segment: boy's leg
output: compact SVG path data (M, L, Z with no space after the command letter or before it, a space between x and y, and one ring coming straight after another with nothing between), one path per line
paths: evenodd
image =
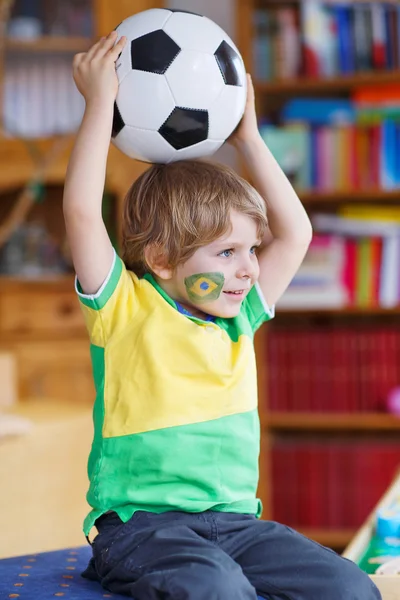
M90 568L84 573L85 577L98 580L107 590L129 596L138 600L178 599L183 600L256 600L256 591L244 575L239 565L216 545L216 532L213 525L202 515L193 515L177 512L156 515L139 511L124 525L114 513L101 519L96 525L100 533L93 542L93 557Z
M369 577L350 561L341 557L336 553L307 538L290 528L275 522L257 520L253 516L234 515L229 525L228 514L218 518L218 527L220 534L220 545L242 568L244 573L260 595L273 600L381 600L380 593Z

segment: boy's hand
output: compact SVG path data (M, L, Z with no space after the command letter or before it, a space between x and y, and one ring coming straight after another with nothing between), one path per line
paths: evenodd
M89 52L76 54L73 61L73 75L77 88L84 97L87 104L98 101L114 102L118 91L118 80L115 69L115 62L125 46L126 39L123 35L116 45L117 32L113 31L106 38L102 38L87 51Z
M235 146L239 146L243 144L256 139L259 138L259 133L255 105L255 97L254 88L250 74L247 74L247 97L244 114L240 122L235 130L228 140L229 143Z

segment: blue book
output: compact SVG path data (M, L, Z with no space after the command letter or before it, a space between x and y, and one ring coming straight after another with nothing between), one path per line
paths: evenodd
M353 21L354 15L351 5L340 5L332 7L336 14L337 29L338 37L339 61L339 66L341 73L348 74L355 72L355 45L353 37Z
M397 165L396 153L397 128L396 123L392 120L383 120L381 127L382 131L381 146L380 181L382 188L388 190L397 188L396 173L396 163Z
M263 123L260 127L260 134L284 172L297 190L305 190L310 188L310 139L309 128L303 124L295 124L282 127Z
M391 22L392 18L392 7L390 6L383 6L384 13L385 31L385 35L387 46L387 50L386 54L387 58L386 68L391 69L395 69L394 58L394 41L393 39ZM394 6L393 10L395 10Z
M355 122L356 113L353 104L351 100L334 98L329 99L311 98L297 98L287 102L282 109L281 116L284 121L300 121L315 125L351 124Z
M399 188L400 186L400 124L396 122L396 130L395 151L395 175L396 187Z
M253 16L253 23L255 34L253 38L253 56L254 74L255 78L261 81L270 80L273 78L272 66L272 59L271 38L269 30L270 28L270 14L264 9L255 10Z
M312 127L310 137L310 149L311 153L310 158L310 177L311 189L316 189L318 184L318 169L317 138L317 131L318 131L316 127Z

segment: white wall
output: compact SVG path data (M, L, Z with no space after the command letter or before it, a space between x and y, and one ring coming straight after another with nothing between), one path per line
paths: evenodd
M235 42L235 0L167 0L165 6L169 8L186 10L195 12L204 15L213 20L225 30L232 38ZM226 163L232 166L236 166L236 153L232 147L226 145L215 154L215 160Z
M206 16L218 23L228 34L234 38L235 25L234 20L234 16L235 0L167 0L166 7L192 11Z

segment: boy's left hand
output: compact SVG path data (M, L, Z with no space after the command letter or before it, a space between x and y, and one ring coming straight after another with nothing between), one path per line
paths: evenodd
M247 96L244 114L236 129L228 139L227 142L235 146L238 146L258 138L259 134L255 105L255 95L251 75L247 73Z

